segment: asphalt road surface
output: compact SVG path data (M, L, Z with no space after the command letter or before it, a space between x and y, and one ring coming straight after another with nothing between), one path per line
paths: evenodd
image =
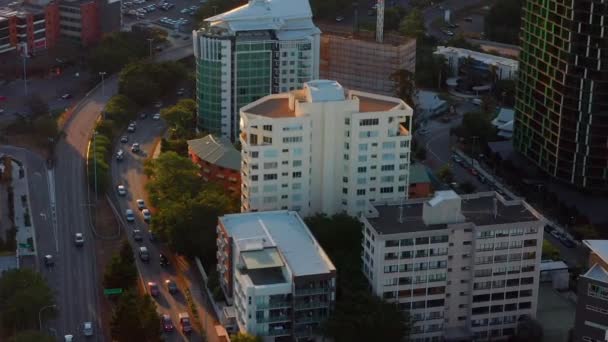
M431 35L440 40L451 38L446 35L438 28L433 28L432 25L437 19L444 17L445 9L451 9L452 15L456 12L466 7L477 5L482 5L483 3L487 3L487 1L479 0L446 0L441 3L441 8L438 6L431 7L426 9L423 13L424 17L424 23L427 30L427 34Z

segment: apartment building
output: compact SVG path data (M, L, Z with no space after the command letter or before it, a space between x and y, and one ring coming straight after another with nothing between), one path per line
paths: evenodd
M514 334L518 319L535 318L537 306L540 262L543 237L543 218L523 200L507 200L494 192L459 195L452 191L437 191L432 199L411 199L403 203L371 206L366 214L360 217L363 224L363 270L375 294L396 304L401 310L409 312L413 322L410 341L464 341L503 340Z
M56 43L59 36L59 23L58 6L56 1L41 3L32 1L30 2L15 2L8 5L8 7L0 7L0 54L18 50L29 55L53 47ZM14 58L10 56L7 58Z
M267 342L282 341L306 341L321 340L319 330L321 325L330 315L335 303L336 269L298 214L292 211L270 211L268 212L231 214L220 217L217 229L218 261L217 268L220 275L220 284L229 302L233 303L236 313L236 322L240 331L260 336Z
M238 139L238 128L239 108L271 93L279 93L301 88L304 82L319 78L319 29L312 23L312 13L308 1L292 0L272 1L250 0L247 4L227 12L205 19L205 27L193 33L194 54L196 59L198 126L201 130L220 136L227 137L234 141Z
M589 261L589 270L580 276L578 282L578 289L576 315L573 342L602 342L608 340L608 240L584 240L583 243L590 250Z
M294 210L305 216L321 213L330 215L341 212L357 215L364 212L368 202L389 202L407 197L410 151L412 109L400 99L345 89L335 81L317 80L305 83L304 89L281 94L269 95L241 108L241 203L243 212L285 209Z
M240 194L240 173L241 157L240 153L227 138L217 138L210 134L202 138L187 141L188 147L188 154L190 158L200 169L200 175L205 182L213 182L221 185L233 194Z

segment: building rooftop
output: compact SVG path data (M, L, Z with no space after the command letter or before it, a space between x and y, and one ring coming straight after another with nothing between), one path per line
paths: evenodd
M295 39L307 35L320 32L312 22L312 12L308 1L292 0L250 0L247 4L234 9L206 19L204 20L213 27L220 27L228 30L234 33L241 31L276 30L277 31L291 31L287 37L278 37L278 39Z
M359 98L359 111L363 113L366 112L378 112L389 111L391 110L400 104L399 100L393 101L389 101L377 98L368 97L363 95L361 93L354 95Z
M483 226L533 221L539 220L521 201L517 200L506 202L494 192L487 192L460 196L461 200L461 213L464 217L466 222L470 222L478 226ZM443 197L450 195L446 194L440 198L436 196L431 199L416 199L405 201L402 206L397 203L373 206L378 213L365 218L380 234L392 234L431 230L445 229L451 222L443 224L426 225L423 220L423 202L428 201L430 205L438 204L440 200L451 199ZM496 216L493 208L496 202ZM450 191L444 191L436 193L448 193Z
M484 53L466 49L446 46L438 46L434 53L443 55L448 54L456 54L460 58L465 58L469 57L488 65L497 65L499 64L511 67L512 68L518 68L518 61L516 60Z
M595 280L601 282L608 283L608 270L604 269L601 265L597 264L594 264L583 276L583 277Z
M315 80L304 83L304 89L308 101L311 102L342 101L346 100L345 99L345 90L338 82L329 80Z
M377 46L386 45L398 46L411 43L415 43L415 39L392 32L385 32L383 36L383 42L377 42L375 32L373 31L358 30L357 32L353 32L352 25L341 25L331 22L323 22L315 21L320 28L324 36L333 36L337 38L345 39L356 40L372 44Z
M412 164L411 166L410 164L409 176L409 180L410 184L426 183L430 183L431 181L426 168L427 167L422 164Z
M314 238L303 221L295 211L269 211L267 212L255 212L223 215L219 220L234 240L260 240L264 241L266 247L275 246L279 251L283 259L294 276L300 276L329 273L335 270L334 265Z
M583 240L583 244L588 248L596 255L600 258L607 264L608 264L608 240Z
M541 272L546 271L567 270L568 270L568 265L564 262L560 260L561 261L546 260L548 261L542 261L540 265L540 270Z
M201 159L218 166L237 171L240 171L241 163L241 154L232 144L227 138L217 138L210 134L202 138L191 140L187 142L190 149Z
M254 286L259 286L277 284L286 283L286 279L284 277L280 267L270 267L272 268L257 269L249 270L249 269L239 271L241 272L249 277Z
M251 107L246 109L246 112L257 115L260 115L272 118L291 117L295 117L295 111L289 107L289 97L273 97L259 103Z

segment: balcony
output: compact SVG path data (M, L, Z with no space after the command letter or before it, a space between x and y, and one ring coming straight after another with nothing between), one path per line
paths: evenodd
M299 324L315 322L319 322L323 321L328 317L316 315L311 315L313 316L296 317L295 320L295 324Z
M256 306L258 310L263 309L272 309L285 308L289 308L293 305L292 304L291 302L273 302L269 303L256 303Z
M278 336L291 335L291 330L289 329L272 329L266 333L262 333L259 335L268 336Z
M323 301L312 301L314 302L302 303L296 303L295 308L295 310L304 310L309 309L324 308L329 306L329 302Z
M266 317L258 319L257 318L257 323L274 323L278 322L291 321L291 316L285 315L278 315L280 316Z
M330 293L332 289L327 287L328 288L312 288L296 289L296 296L300 296L317 295Z

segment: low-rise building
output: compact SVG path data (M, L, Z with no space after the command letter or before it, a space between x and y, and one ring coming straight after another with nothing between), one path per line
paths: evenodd
M449 110L449 106L447 102L439 97L439 93L435 92L423 90L418 90L415 94L414 101L416 105L416 111L418 116L423 119L427 120L442 114Z
M493 119L492 124L498 131L497 135L509 139L511 139L513 135L514 115L514 109L506 108L500 108L497 116Z
M441 55L445 58L453 76L458 76L460 73L460 68L466 59L470 59L474 62L472 68L480 72L491 73L494 68L496 80L512 80L516 78L519 64L517 60L507 58L461 48L442 46L438 46L434 54L437 55Z
M220 184L225 188L235 194L240 194L240 173L241 157L240 153L233 145L228 138L217 138L211 134L199 139L188 140L188 154L190 158L200 169L200 174L205 182L214 182Z
M444 341L503 340L514 334L518 320L535 317L538 297L539 275L544 219L523 200L507 200L493 191L460 196L451 191L436 191L432 199L414 199L399 203L371 206L366 215L359 217L363 224L363 271L371 286L373 293L397 305L399 309L408 312L413 322L410 341Z
M590 250L589 261L589 270L580 276L578 282L577 306L573 342L605 341L608 337L608 240L584 240L583 245Z
M305 83L304 89L281 94L269 95L241 108L241 129L242 159L241 212L285 209L298 211L302 216L324 213L330 215L342 212L357 215L364 212L368 202L381 202L394 201L407 196L407 191L410 157L411 126L412 110L406 103L397 98L345 89L336 81L318 80Z
M236 322L240 331L263 337L264 341L303 341L318 340L320 326L329 316L335 304L336 270L333 264L297 213L292 211L267 211L269 212L230 214L220 217L217 229L218 262L217 269L220 275L220 285L229 301L233 303L236 313Z
M432 189L430 177L429 177L426 166L418 163L410 165L409 175L408 198L412 199L415 198L429 198L432 194Z

